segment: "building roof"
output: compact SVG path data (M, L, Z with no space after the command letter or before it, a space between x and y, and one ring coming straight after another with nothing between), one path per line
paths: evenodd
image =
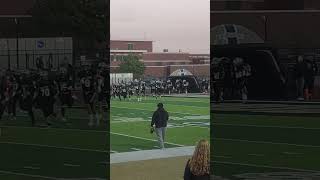
M144 53L142 59L146 61L151 60L189 60L189 55L191 54L187 53L171 53L168 52L164 53Z
M27 15L31 15L31 13L30 11L33 6L35 0L2 0L0 8L0 17L19 16Z

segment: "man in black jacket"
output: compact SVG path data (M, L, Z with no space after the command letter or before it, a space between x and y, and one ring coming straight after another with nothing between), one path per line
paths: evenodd
M294 69L296 83L297 95L297 100L304 100L304 92L305 82L306 68L306 64L303 58L303 56L298 56L297 60L297 64L296 62Z
M167 124L167 122L169 118L168 112L163 108L163 104L161 103L157 104L158 108L153 114L153 115L151 123L151 127L154 127L155 124L155 131L160 145L161 149L164 149L164 143L166 130Z

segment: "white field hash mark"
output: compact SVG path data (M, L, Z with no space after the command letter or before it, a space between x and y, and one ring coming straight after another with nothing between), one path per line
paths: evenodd
M67 163L62 164L65 166L72 167L80 167L80 165L73 164Z
M22 167L25 169L38 170L40 169L40 167L26 166Z
M110 134L119 135L119 136L123 136L131 138L139 139L149 141L158 142L158 141L154 139L150 139L136 136L133 136L125 134L118 133L112 132L110 132ZM166 142L164 143L167 144L176 146L183 147L185 146L183 145L174 143Z

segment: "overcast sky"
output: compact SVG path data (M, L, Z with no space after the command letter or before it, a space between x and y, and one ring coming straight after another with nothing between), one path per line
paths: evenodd
M154 41L154 51L158 52L164 49L169 49L169 52L177 52L180 48L183 52L198 53L209 53L210 39L210 0L111 0L111 40L143 40L145 39Z

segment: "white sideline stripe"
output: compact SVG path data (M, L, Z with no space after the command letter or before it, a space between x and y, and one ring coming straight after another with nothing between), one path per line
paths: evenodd
M151 111L152 112L156 110L147 109L137 108L123 107L115 106L110 107L112 108L127 109L141 110L146 111ZM204 114L200 114L186 113L180 112L174 111L176 112L171 112L171 114L178 114L193 115L199 115L200 116ZM208 110L210 110L209 108Z
M146 160L159 159L177 157L186 156L190 156L193 154L195 146L189 146L187 147L180 147L163 149L151 150L136 151L132 152L128 152L112 154L110 156L110 164L123 163L125 163L135 161L142 161Z
M39 170L41 168L39 167L35 167L29 166L25 166L22 168L26 169Z
M85 132L95 132L104 133L108 133L108 131L96 130L87 130L81 129L83 130L79 129L71 129L55 128L49 128L33 127L17 126L1 126L0 124L0 127L5 128L14 128L29 129L33 129L48 130L46 131L51 130L67 131Z
M254 156L261 157L266 155L263 154L247 154L250 156Z
M133 138L138 139L149 141L158 142L158 141L154 139L150 139L141 137L133 136L125 134L118 133L112 132L109 133L112 134L122 136ZM185 146L183 145L174 143L166 142L164 143L167 144L176 146L183 147Z
M191 106L185 105L170 104L168 105L170 106L185 107L192 107L197 108L206 109L210 110L210 107L206 106L208 107ZM141 103L144 104L149 104L155 106L155 103L145 102ZM208 101L208 105L211 105L209 103Z
M194 100L194 99L191 101L185 100L181 100L181 97L177 96L162 96L165 97L165 100L163 101L168 102L188 102L193 103L193 102L210 104L209 98L209 96L207 101ZM175 99L176 100L172 100L169 98L174 97ZM200 98L204 98L206 97L202 97Z
M114 153L119 153L116 151L112 150L109 152Z
M20 176L30 177L37 178L47 179L54 180L61 180L60 178L52 177L43 176L37 175L33 175L29 174L19 173L8 171L4 171L0 170L0 173L3 174L15 175Z
M150 122L150 120L115 120L110 123L112 124L123 123L138 122Z
M143 149L135 148L129 148L135 151L141 151Z
M266 144L281 145L295 146L300 147L305 147L320 148L320 146L314 145L305 145L299 144L283 143L279 143L264 141L257 141L247 140L235 139L219 138L213 138L213 140L231 141L244 142L253 143L262 144Z
M167 127L168 128L178 128L193 127L206 129L210 129L210 127L195 125L179 125L175 126Z
M222 156L216 155L213 157L224 158L233 158L230 156Z
M0 144L10 144L17 145L32 146L40 147L53 148L59 149L72 150L82 151L95 152L104 153L108 153L108 151L99 150L89 149L76 148L68 147L61 147L57 146L45 145L35 144L19 143L15 142L11 142L5 141L7 142L0 142Z
M62 164L65 166L72 167L80 167L80 165L71 164L67 163Z
M283 154L292 155L301 155L305 153L290 152L283 152Z
M241 163L228 162L224 161L213 161L213 163L228 164L234 165L247 166L255 167L264 168L280 169L287 170L300 171L309 172L320 173L320 171L313 170L303 169L296 168L282 167L276 166L260 165L253 164Z
M271 126L257 125L241 124L236 124L220 123L212 123L212 125L217 125L232 126L247 127L256 127L261 128L259 127L264 128L273 128L288 129L296 129L311 130L320 130L320 128L308 128L304 127L292 126Z
M111 124L127 123L142 122L150 122L150 120L115 120L117 121L112 121ZM210 129L210 127L195 125L182 125L179 124L175 125L167 127L168 128L178 128L191 127L202 128L206 129Z

